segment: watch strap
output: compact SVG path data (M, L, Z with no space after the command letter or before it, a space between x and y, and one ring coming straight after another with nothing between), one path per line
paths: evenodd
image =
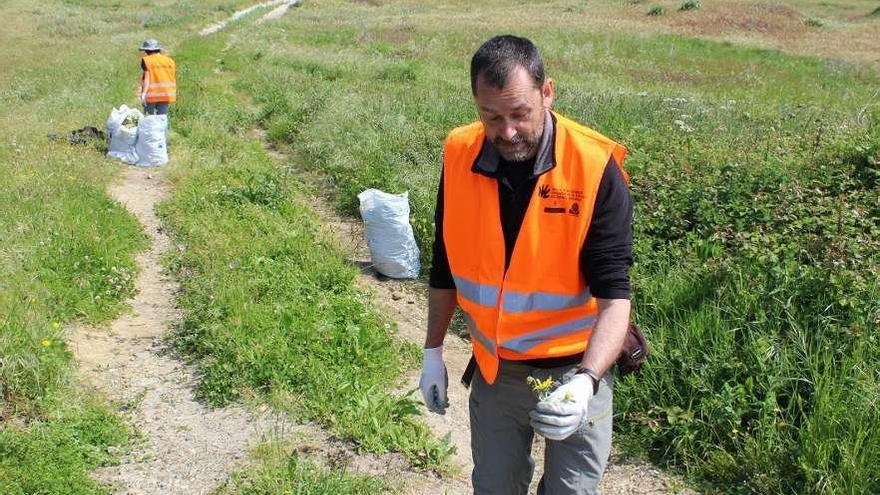
M599 374L590 368L586 367L578 367L575 372L575 375L581 374L585 374L590 377L593 383L593 394L595 395L598 391L600 380Z

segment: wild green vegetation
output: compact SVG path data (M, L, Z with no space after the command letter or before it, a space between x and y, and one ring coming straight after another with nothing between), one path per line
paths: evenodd
M450 128L474 120L466 61L488 33L513 32L529 36L542 48L550 75L557 79L557 109L628 145L635 209L634 317L648 332L654 355L645 374L617 382L618 446L689 473L693 479L730 493L880 493L880 306L880 111L875 68L682 37L615 32L589 16L620 7L609 0L574 9L571 2L498 3L307 2L282 19L254 27L252 16L207 39L194 32L248 2L28 2L13 0L0 7L6 21L0 36L4 49L0 73L0 151L0 392L0 493L101 493L86 471L107 463L132 434L104 402L75 388L65 329L72 320L104 322L123 310L135 275L133 254L146 244L137 222L103 192L115 169L94 146L74 147L44 137L104 120L111 106L131 101L138 70L134 49L148 33L173 43L183 95L172 116L173 197L160 211L181 247L168 260L181 282L185 321L174 340L201 369L200 395L213 404L257 398L316 423L372 452L402 451L418 468L443 469L448 446L427 434L414 399L393 394L401 369L418 367L416 350L393 339L393 330L353 285L355 271L323 236L311 211L300 203L301 181L267 157L250 130L257 125L293 157L294 165L326 175L342 211L355 212L357 192L369 187L410 192L415 230L424 253L429 253L442 139ZM269 444L256 455L262 464L238 475L228 490L238 493L360 493L380 491L385 485L323 468ZM667 1L672 16L701 16L709 7L683 14Z
M484 36L491 16L491 32L512 31L530 36L541 48L558 88L557 109L625 143L633 153L628 163L636 205L635 316L649 332L655 355L645 375L620 381L617 396L619 443L730 491L766 493L862 493L880 490L880 438L878 402L880 227L878 184L880 144L876 88L880 81L872 68L679 37L637 35L586 30L566 22L550 23L550 5L524 6L506 14L493 6L456 6L461 22L440 22L450 11L419 4L369 6L335 2L303 6L292 16L257 33L240 31L236 50L222 55L222 68L237 74L236 88L251 95L271 139L295 153L299 165L328 174L343 210L355 211L357 193L368 187L411 192L414 214L413 223L424 253L429 252L442 138L450 128L473 120L467 77L467 59Z
M101 146L67 144L66 133L87 124L102 126L112 106L131 99L137 75L137 47L143 36L141 28L172 2L153 2L153 6L122 7L116 2L28 2L15 0L2 3L4 27L0 32L0 135L0 262L0 494L93 494L105 492L87 474L92 469L115 461L111 452L123 450L132 433L104 400L85 390L75 381L71 349L66 341L74 321L101 324L120 313L134 290L134 253L146 247L146 237L136 219L106 195L105 187L118 168L103 159ZM194 17L210 19L217 1L186 5L174 21L164 20L165 28L192 21ZM49 140L48 134L57 134L60 140Z
M356 495L385 493L389 488L381 478L350 474L341 469L331 469L315 464L296 452L288 453L283 445L275 444L266 444L259 447L254 453L253 457L257 462L254 467L236 475L227 485L218 491L218 495L230 494L251 495L282 495L294 493L298 495Z
M175 161L175 196L159 210L183 248L170 258L171 267L179 276L183 293L179 301L185 312L184 324L174 337L178 349L198 360L201 379L198 392L207 402L220 405L252 395L263 396L300 419L320 422L337 435L356 440L360 448L375 452L402 451L419 468L441 469L448 451L447 443L432 440L424 424L415 420L420 407L413 396L392 393L404 368L418 367L417 347L393 339L393 326L370 307L367 296L353 286L357 272L321 230L312 210L297 201L296 181L264 152L253 138L254 116L246 111L246 98L233 90L231 74L214 71L224 39L188 41L176 51L178 63L188 69L180 89L189 96L175 108L175 131L183 137L190 151Z

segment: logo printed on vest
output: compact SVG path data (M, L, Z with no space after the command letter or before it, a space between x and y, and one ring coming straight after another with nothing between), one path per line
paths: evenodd
M571 206L568 211L568 213L574 216L578 216L580 212L579 209L579 204L576 202L571 205Z
M538 190L539 197L543 199L575 201L580 201L584 200L584 192L580 190L557 189L547 184L543 184Z
M549 198L551 189L549 185L542 185L539 189L539 196L544 199L545 199Z

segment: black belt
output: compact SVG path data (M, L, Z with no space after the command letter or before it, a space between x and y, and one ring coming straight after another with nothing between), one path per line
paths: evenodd
M549 358L543 358L519 361L516 363L543 369L552 368L575 365L580 363L583 357L583 353L574 355ZM476 369L476 360L473 354L472 354L463 374L462 373L461 382L467 389L471 382Z

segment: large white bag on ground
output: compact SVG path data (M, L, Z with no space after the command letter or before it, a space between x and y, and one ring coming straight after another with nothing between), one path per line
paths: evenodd
M142 166L150 166L163 165L168 162L168 158L166 146L167 115L149 115L140 119L138 127L138 136L136 146L136 151L138 159L136 164Z
M374 268L381 274L394 278L415 278L419 275L420 265L419 252L409 220L409 212L408 193L390 194L374 189L368 189L358 195L360 202L360 212L365 225L365 233L370 251Z
M137 162L138 158L135 147L138 135L138 126L125 126L123 123L129 116L136 118L138 122L143 118L142 113L136 109L130 108L123 104L118 109L114 108L106 123L109 140L108 152L108 156L121 160L127 163L133 163Z

